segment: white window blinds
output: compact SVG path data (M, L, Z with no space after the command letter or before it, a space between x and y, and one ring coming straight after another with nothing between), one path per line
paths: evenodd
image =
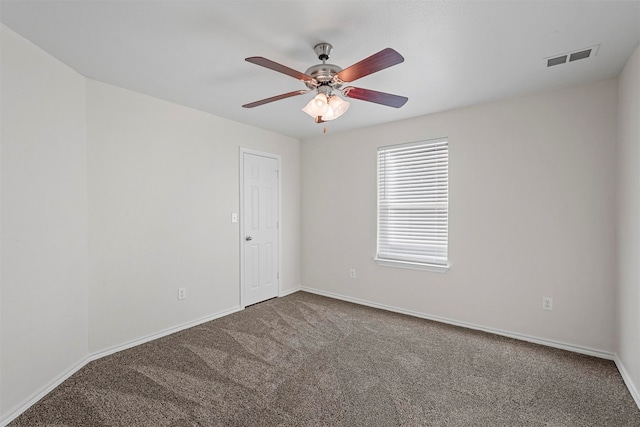
M447 265L448 245L448 141L441 139L378 148L378 236L377 259L425 264Z

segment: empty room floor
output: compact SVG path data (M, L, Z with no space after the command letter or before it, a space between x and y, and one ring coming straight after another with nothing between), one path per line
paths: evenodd
M222 426L478 426L640 426L640 412L613 362L494 335L353 304L304 292L300 292L252 306L244 310L89 363L9 425L13 427L32 426L146 426L199 427Z

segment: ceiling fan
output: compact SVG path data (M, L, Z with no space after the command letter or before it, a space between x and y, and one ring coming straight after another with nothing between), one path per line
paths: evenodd
M337 118L346 112L350 105L334 92L340 93L345 97L367 101L396 108L401 108L409 98L401 96L350 86L343 87L345 84L403 62L404 58L394 49L387 48L345 69L326 63L332 53L333 47L330 43L319 43L313 49L322 63L310 67L303 73L262 57L249 57L244 60L293 77L305 83L308 89L289 92L243 105L244 108L252 108L276 101L316 91L316 95L302 110L313 117L316 123L321 123Z

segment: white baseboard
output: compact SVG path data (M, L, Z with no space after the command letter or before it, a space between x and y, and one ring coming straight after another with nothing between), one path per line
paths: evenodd
M498 329L475 324L427 314L386 305L325 291L302 286L300 290L341 300L384 310L448 324L481 331L529 342L579 353L609 360L615 360L615 355L609 352L541 338Z
M614 361L614 362L638 408L640 408L640 393L624 366L618 355L609 352L541 338L497 329L427 314L403 309L334 293L306 287L302 286L300 290L345 301L376 308L449 324L486 332L547 346Z
M166 329L156 333L152 334L115 346L87 355L87 363L115 353L121 351L149 342L183 330L229 315L242 310L242 308L238 306L233 308L197 319L177 326Z
M640 394L620 359L616 354L599 350L556 341L483 326L413 311L399 308L342 295L303 286L300 290L328 297L358 304L425 319L481 331L547 346L614 361L614 362L638 408L640 408Z
M0 427L4 427L49 393L90 362L101 358L136 346L207 322L242 310L240 306L220 312L173 327L164 330L141 338L94 353L88 354L67 370L59 375L53 380L13 409L4 417L0 421Z
M637 388L630 377L618 355L615 355L614 361L627 387L635 402L640 410L640 394Z
M45 396L61 384L88 363L87 359L85 356L64 372L60 374L49 383L24 401L16 407L9 411L9 412L0 422L0 426L4 427Z
M292 294L301 290L300 286L295 288L284 291L281 291L279 295L279 297L284 297L288 295Z

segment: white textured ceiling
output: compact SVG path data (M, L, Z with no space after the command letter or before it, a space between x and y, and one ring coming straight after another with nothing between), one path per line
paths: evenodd
M3 23L87 77L298 138L318 136L323 129L301 110L312 94L290 98L251 109L240 108L243 104L305 87L300 81L244 61L247 56L262 56L303 72L318 61L312 49L317 42L330 42L335 48L329 62L344 68L388 46L403 54L406 62L353 82L354 86L406 96L410 99L401 110L352 99L350 110L340 118L325 125L333 133L499 99L617 76L640 39L640 1L631 1L293 1L119 1L111 0L33 1L1 0L0 18ZM596 57L547 69L542 58L600 44Z

